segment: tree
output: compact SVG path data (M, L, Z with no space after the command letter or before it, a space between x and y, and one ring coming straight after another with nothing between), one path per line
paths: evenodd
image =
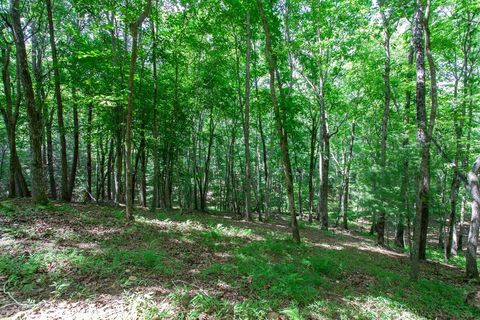
M265 33L265 54L269 69L270 83L270 92L274 110L275 122L278 137L282 156L282 160L284 168L285 184L287 191L289 211L291 216L291 225L293 238L295 242L300 242L300 235L295 210L293 183L293 177L288 146L288 135L281 118L279 103L277 99L275 84L275 79L277 79L277 84L281 96L282 94L281 79L279 78L279 74L276 63L277 58L273 50L271 34L269 26L261 0L257 0L257 4L259 10L263 28Z
M13 103L9 68L10 62L11 45L1 49L2 57L1 55L3 69L2 70L2 78L4 91L6 99L6 106L0 105L0 112L3 117L7 131L10 154L10 162L9 166L10 170L9 187L9 197L13 198L17 195L21 197L29 197L30 193L22 169L19 157L17 153L16 128L20 112L21 96L21 90L19 73L17 74L16 85L17 90L15 100Z
M130 24L130 31L132 38L132 44L129 75L128 88L128 101L126 117L125 146L125 159L126 203L126 220L133 220L133 206L132 183L132 171L131 167L132 149L132 125L134 97L134 85L135 69L138 51L138 29L149 14L151 6L151 0L147 0L147 3L143 12L139 15L135 21Z
M244 133L245 155L245 180L244 184L245 192L245 217L248 221L252 219L251 214L251 192L252 182L251 175L250 144L250 85L251 87L250 78L250 63L251 51L250 28L250 12L247 6L246 19L246 52L245 75L245 103L244 110L243 129Z
M19 0L11 0L10 14L13 33L18 61L19 75L22 81L24 91L27 115L28 117L31 154L32 191L32 196L35 203L44 204L48 202L46 194L43 173L43 166L41 149L42 143L42 137L43 131L41 118L41 111L36 108L34 92L28 64L27 55L19 8Z
M472 169L468 174L468 186L470 190L472 198L472 202L471 205L472 211L470 227L468 236L468 240L466 256L466 274L467 278L478 278L479 274L477 264L477 252L479 232L480 218L480 194L478 178L478 172L480 169L480 157L477 157Z
M412 263L411 278L415 280L418 276L418 264L420 259L425 259L429 212L430 167L430 143L435 123L437 103L436 82L435 66L434 65L430 47L430 34L428 26L430 13L430 1L427 1L426 16L423 15L423 5L421 1L417 0L413 21L412 31L416 62L417 79L416 96L417 120L417 139L420 149L421 160L419 168L417 196L416 211L414 223L414 231L412 255ZM423 37L425 32L425 46L430 68L431 92L431 103L432 103L429 120L427 116L425 97L425 73Z
M387 142L388 122L390 110L391 93L390 84L390 42L391 34L389 22L384 11L383 2L378 3L383 29L383 42L385 57L383 76L384 82L384 106L381 130L380 155L380 163L382 180L387 180L385 179L387 148ZM386 208L382 205L380 212L379 218L376 225L377 229L377 242L380 246L385 244L385 232Z
M68 173L67 153L66 148L65 128L63 114L63 104L61 88L60 71L58 63L57 51L55 37L53 21L52 4L51 0L45 0L47 9L48 24L50 39L54 76L55 95L57 106L57 119L59 132L61 153L61 198L65 201L71 201L71 196L69 192Z

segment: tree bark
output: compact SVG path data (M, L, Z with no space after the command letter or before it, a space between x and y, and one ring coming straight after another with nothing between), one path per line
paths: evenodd
M480 211L480 194L478 178L478 173L480 169L480 156L478 156L474 164L472 170L468 174L468 186L470 190L472 198L471 206L472 210L470 226L468 237L468 241L466 255L466 275L468 279L478 278L479 274L477 266L477 260L476 258L478 242L479 233Z

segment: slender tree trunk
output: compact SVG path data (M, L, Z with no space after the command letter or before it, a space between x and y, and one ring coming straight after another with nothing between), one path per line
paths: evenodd
M245 156L245 181L244 185L245 197L245 218L248 220L253 220L251 213L251 188L252 184L251 173L250 145L250 141L249 137L250 133L250 87L251 83L250 76L250 57L251 53L250 30L250 14L249 9L247 9L246 18L246 56L245 69L246 67L245 76L245 92L244 113L243 130L244 134Z
M460 252L462 252L463 248L463 242L464 234L463 229L465 218L465 207L466 201L464 197L462 195L460 218L457 224L458 235L457 239L457 243L454 248L455 248L455 253Z
M318 219L323 230L327 230L329 226L328 198L329 186L330 150L330 140L331 136L329 130L324 94L325 90L325 81L327 74L326 70L324 70L322 60L317 62L319 70L318 82L318 88L316 88L312 85L318 98L320 119L319 128L319 167L320 183L318 199ZM317 28L317 35L318 41L321 41L321 37L320 28Z
M210 167L212 147L213 146L215 126L213 120L213 107L210 113L209 128L209 140L207 148L207 152L203 176L203 180L201 184L200 193L200 210L204 212L208 210L207 205L207 200L209 180Z
M316 117L314 116L312 119L312 125L310 129L310 144L309 163L308 184L309 196L308 201L309 199L309 207L308 220L311 224L313 220L314 204L314 185L313 181L315 170L315 162L316 142L316 138L318 133L318 129Z
M108 200L112 200L113 199L112 195L112 176L114 171L113 168L115 162L114 147L114 140L112 137L110 140L108 157L107 164L107 175L106 173L107 179L107 188L106 195ZM114 191L116 189L114 188L113 188Z
M152 121L153 133L153 168L153 190L151 206L151 212L155 211L158 205L159 183L159 172L160 160L159 147L158 116L157 104L158 98L158 86L157 63L157 41L156 30L157 24L156 26L156 21L151 23L151 30L153 42L152 49L153 78L153 117ZM158 1L155 7L157 12Z
M342 220L342 225L344 229L348 229L348 210L349 196L350 178L350 174L351 164L353 157L353 148L355 139L355 135L356 123L353 119L351 129L351 135L349 149L348 158L346 161L346 165L344 185L344 190L342 200L341 212Z
M382 124L381 133L380 168L383 183L387 182L386 163L387 139L388 123L390 108L391 95L390 82L390 38L389 23L381 6L380 7L380 14L382 19L384 38L384 51L385 57L383 78L384 80L384 106ZM385 245L385 237L386 209L384 206L385 201L381 195L380 197L381 207L377 222L377 243L380 245Z
M417 139L420 149L420 156L421 160L419 169L417 193L416 212L414 220L414 226L413 244L411 262L411 275L412 280L418 279L419 266L419 262L422 258L422 226L423 222L428 216L429 168L429 153L427 133L427 120L425 98L425 68L423 38L423 10L421 0L417 0L413 21L412 34L413 32L413 43L415 52L416 68L416 97L417 119Z
M105 190L105 180L107 175L105 173L105 153L106 153L104 148L103 137L100 137L100 141L98 142L97 151L97 183L96 194L97 202L101 197L103 201L104 200Z
M398 230L402 228L404 217L405 217L404 235L402 240L396 240L397 245L401 245L406 240L411 254L412 249L411 240L411 210L409 190L410 180L410 163L409 165L410 156L408 150L410 144L409 133L409 128L410 118L409 114L411 103L411 90L407 89L405 96L404 118L403 116L404 129L406 133L402 143L404 153L403 168L402 185L401 189L402 195L404 214L400 214L397 224L397 235L399 234ZM408 62L409 66L413 65L414 49L412 45L410 45L408 56ZM413 79L413 72L408 72L408 79Z
M318 208L318 218L321 224L321 228L326 231L329 227L328 204L329 182L330 152L330 138L329 134L328 129L323 98L321 98L321 105L320 110L321 115L320 138L319 148L320 154L319 168L320 178L319 199ZM320 85L323 87L323 84Z
M52 4L51 0L46 0L47 13L50 42L54 75L55 96L57 105L57 118L60 141L61 161L61 198L65 201L70 201L69 196L68 173L67 155L66 146L65 129L63 115L63 104L61 90L61 86L60 71L58 63L53 21Z
M47 144L47 158L48 164L47 166L49 179L49 183L50 197L53 199L57 199L57 191L55 179L55 174L53 156L53 147L52 126L53 122L54 108L51 108L47 119L47 123L45 125Z
M301 218L303 215L303 209L302 200L303 202L302 195L303 177L303 170L302 168L298 168L297 170L298 174L298 199L299 209L298 213L300 216Z
M272 102L274 109L275 122L280 144L285 177L285 183L287 191L289 209L291 217L291 225L293 238L295 242L300 242L300 235L295 210L293 183L293 177L289 153L287 132L283 124L281 113L275 90L275 74L277 74L277 84L279 87L280 95L282 95L281 84L281 80L278 76L276 61L277 59L272 47L272 41L269 26L265 14L261 0L257 0L257 4L260 12L260 16L265 34L266 39L265 44L266 49L265 52L269 68L270 80L270 91Z
M151 0L147 0L146 7L139 17L130 26L130 30L132 38L132 46L129 75L128 88L128 102L126 116L125 147L125 173L126 187L125 185L126 193L126 214L125 216L126 220L133 220L132 181L131 161L132 151L132 130L134 94L134 86L135 68L138 50L138 29L148 15L151 7Z
M87 136L86 140L87 140L86 148L87 156L86 164L87 184L87 189L88 197L89 201L93 200L92 197L92 138L93 140L92 132L93 110L93 106L91 103L88 105L87 118Z
M75 184L79 155L79 125L78 112L78 108L76 100L76 96L75 89L73 89L73 94L72 94L74 102L73 103L73 114L74 132L74 136L73 157L70 172L69 184L68 193L68 199L69 203L72 200Z

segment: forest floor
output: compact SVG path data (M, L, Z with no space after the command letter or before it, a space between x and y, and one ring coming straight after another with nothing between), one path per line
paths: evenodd
M194 213L136 210L135 222L125 225L121 208L94 205L54 203L41 207L22 201L0 201L0 318L29 319L291 319L480 319L480 310L465 303L466 295L479 289L478 284L464 281L462 269L455 265L446 265L433 259L421 264L421 280L415 283L408 281L409 261L405 253L376 246L373 241L361 232L335 230L326 232L301 221L302 245L292 243L286 221L279 219L270 224L240 221L228 215Z

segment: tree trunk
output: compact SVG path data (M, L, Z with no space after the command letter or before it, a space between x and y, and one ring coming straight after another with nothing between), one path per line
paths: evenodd
M2 63L3 67L2 72L2 76L5 98L6 96L6 104L5 108L0 105L0 112L3 117L7 131L8 140L8 144L10 152L10 161L9 165L10 169L9 186L9 197L13 198L14 196L26 197L30 196L30 192L23 174L19 158L17 153L16 140L16 125L18 120L21 95L21 89L19 76L17 73L17 95L15 105L13 105L11 90L9 69L10 59L10 47L2 48Z
M471 206L472 210L470 227L468 237L468 241L466 255L466 275L468 279L478 278L479 274L477 266L477 261L476 257L478 244L480 215L480 194L478 178L478 172L480 169L480 156L478 156L474 164L472 170L468 174L468 186L472 196L472 201Z
M114 149L114 140L112 137L110 140L108 157L107 164L107 172L106 176L107 182L107 186L106 195L108 200L112 200L113 199L112 194L112 175L114 171L113 168L115 162Z
M402 142L402 148L404 153L403 166L403 173L401 190L403 203L404 214L399 214L399 218L397 224L397 237L399 234L399 230L403 229L405 230L402 241L398 238L396 242L400 247L402 243L405 243L405 238L411 254L412 249L411 240L411 223L409 187L410 183L410 175L409 171L410 165L410 156L408 150L410 144L409 133L409 127L410 119L409 112L411 104L411 90L407 88L405 95L405 103L403 120L404 124L405 136ZM408 62L409 66L413 65L414 47L410 45L408 56ZM413 72L408 72L408 79L413 81ZM403 223L405 219L405 226Z
M125 177L126 183L125 187L126 193L126 213L125 217L127 221L133 220L132 181L131 161L132 151L132 131L133 111L134 87L135 67L137 58L138 44L138 29L148 15L151 7L151 0L147 0L146 6L144 10L136 20L130 26L130 30L132 38L132 44L130 65L128 87L128 102L126 116L125 147Z
M291 225L293 238L295 242L300 242L300 235L295 210L292 170L290 160L288 144L288 135L283 123L279 105L276 95L275 88L275 75L277 72L277 84L279 87L280 95L282 95L281 84L281 80L278 76L277 68L276 55L272 47L272 43L270 31L261 0L257 0L257 4L260 12L260 16L265 34L266 59L268 63L270 78L270 91L274 112L275 122L281 150L283 166L284 166L285 182L287 191L289 211L291 216Z
M308 184L309 196L308 201L309 199L309 207L308 220L311 224L313 220L314 202L314 186L313 179L315 171L315 160L316 142L316 138L318 133L318 129L316 117L314 116L312 119L312 125L310 129L310 144L309 163Z
M246 51L245 74L245 92L244 113L243 130L244 134L245 156L245 180L244 184L245 198L245 220L253 220L251 213L251 188L252 184L251 173L250 144L249 136L250 134L250 64L251 47L250 36L250 13L247 7L246 20Z
M270 216L269 212L270 210L270 178L268 166L267 154L266 141L262 122L260 114L258 120L260 135L262 147L262 157L264 176L264 217L264 221L268 223Z
M422 204L424 207L421 222L421 231L419 249L419 259L426 260L426 250L428 229L429 217L429 200L430 178L429 168L430 164L430 144L432 137L435 124L438 99L436 73L436 68L431 50L430 38L429 21L431 11L431 0L427 0L427 4L425 16L423 20L425 35L425 51L429 65L430 77L430 93L431 107L429 119L427 119L427 115L425 110L425 122L427 126L427 131L425 137L424 153L425 161L421 176L422 183L425 184L422 190L422 197L420 197Z
M154 212L158 206L159 184L159 172L160 160L159 147L158 116L157 104L158 98L158 86L157 63L157 41L156 30L157 26L156 21L151 23L151 30L153 42L152 47L153 81L153 118L152 120L153 136L153 187L152 194L151 211ZM158 6L155 6L156 11Z
M19 10L19 0L11 0L11 10L10 14L19 65L16 67L20 70L19 74L23 84L29 129L30 144L31 150L31 163L32 185L32 194L34 203L44 204L48 202L47 196L45 190L43 170L42 154L41 150L42 146L42 137L43 135L41 110L36 110L35 97L32 81L29 69L24 37Z
M425 98L425 68L423 38L423 10L421 1L417 0L413 21L412 34L413 32L413 43L415 52L416 68L416 98L417 120L417 139L420 149L420 156L421 160L419 168L417 194L416 212L414 220L414 229L413 244L411 262L411 279L415 281L418 277L419 267L419 262L423 257L423 246L422 227L428 218L429 169L429 147L427 133L427 120Z
M460 218L457 225L458 235L457 239L457 243L455 247L456 252L462 252L463 248L463 234L464 236L463 227L465 219L465 206L466 202L464 197L462 197L461 208L460 214Z
M205 212L208 210L207 205L207 200L209 180L210 166L212 149L214 138L214 134L215 126L213 120L213 107L210 113L209 128L209 140L207 148L207 152L203 176L203 180L200 185L200 210Z
M55 40L51 0L46 0L47 13L50 42L53 66L55 95L57 106L57 118L60 142L61 160L61 198L65 201L70 201L69 196L68 173L67 155L66 146L65 129L63 115L63 104L61 92L61 85L60 72L58 64L57 52Z
M325 109L323 98L321 100L321 124L319 149L320 155L319 167L320 181L318 211L318 218L320 222L322 230L327 230L329 226L328 207L329 178L330 156L330 137L328 132L328 128L326 120ZM320 85L323 87L323 84Z
M70 172L69 184L68 193L68 197L67 202L72 200L75 184L77 169L78 165L79 151L79 125L78 112L78 108L76 100L76 93L74 88L73 90L72 96L73 98L73 114L74 132L74 136L73 157Z
M388 125L388 121L390 109L391 92L390 85L390 35L388 21L382 8L380 5L380 14L382 19L384 38L384 52L385 56L383 77L384 81L384 106L381 133L380 165L381 175L383 179L382 183L387 182L386 163L387 137ZM384 206L385 201L382 195L380 195L380 200L381 206L377 224L377 244L381 245L385 245L385 237L386 209Z
M356 123L353 119L351 129L351 136L349 148L348 158L346 161L346 166L344 182L344 189L343 193L341 211L342 221L342 225L344 229L348 229L348 212L349 194L349 190L350 174L351 164L353 157L353 148L355 139L355 135Z
M86 146L87 156L86 164L87 184L87 189L88 197L89 201L93 200L92 197L92 138L93 140L92 131L93 110L93 106L90 102L88 106L87 121L87 136L86 140L87 140Z
M46 130L47 148L47 158L48 164L47 166L49 179L49 183L50 197L53 199L57 199L57 191L55 179L55 174L53 158L53 147L52 126L53 122L54 108L51 108L48 117L47 122L45 125Z

